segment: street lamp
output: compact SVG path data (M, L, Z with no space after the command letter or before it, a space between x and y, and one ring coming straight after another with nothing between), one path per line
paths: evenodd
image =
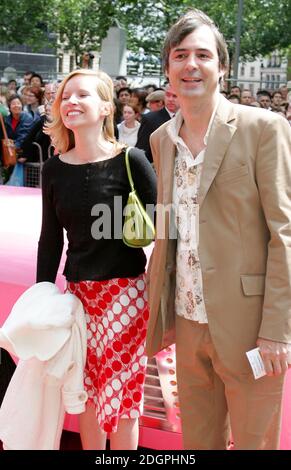
M243 0L238 0L238 6L237 23L235 41L234 65L233 67L234 77L233 84L235 85L237 84L238 74L239 61L240 53L240 47L241 27L242 23L243 7Z

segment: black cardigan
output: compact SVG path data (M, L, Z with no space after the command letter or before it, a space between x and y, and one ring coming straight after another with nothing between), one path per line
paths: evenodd
M55 282L57 272L63 248L63 228L67 231L68 245L67 256L64 273L68 281L78 282L84 280L104 280L119 277L135 277L144 272L146 263L146 258L142 249L132 248L127 247L122 241L123 211L126 204L130 188L126 171L124 152L113 158L98 162L74 165L62 162L57 156L52 157L44 164L42 176L43 210L43 217L42 226L38 249L37 270L37 282L44 281ZM150 164L141 150L135 148L130 150L130 164L135 187L144 205L149 204L156 205L156 176ZM103 204L97 208L96 204Z

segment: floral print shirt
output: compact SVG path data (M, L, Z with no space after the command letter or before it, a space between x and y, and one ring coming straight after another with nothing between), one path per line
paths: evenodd
M200 323L208 323L205 305L203 295L203 287L201 267L198 254L199 238L199 212L198 195L205 151L205 148L194 158L187 146L179 135L180 130L183 120L179 112L169 125L168 132L170 137L176 145L176 156L174 170L173 193L173 205L177 236L176 271L176 283L175 306L176 314L190 320L198 321ZM207 139L214 117L216 108L212 115L204 140L205 146L207 143Z

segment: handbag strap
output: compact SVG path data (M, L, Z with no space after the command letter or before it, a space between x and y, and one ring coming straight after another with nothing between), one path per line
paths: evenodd
M7 133L3 118L1 111L0 113L0 117L1 125L3 133L4 138L7 139L8 139Z
M132 147L127 147L125 154L125 159L127 174L131 189L131 191L133 191L135 190L130 167L129 158L129 152L131 148Z

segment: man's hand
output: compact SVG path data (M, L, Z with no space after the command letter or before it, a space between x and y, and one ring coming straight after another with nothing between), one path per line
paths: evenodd
M290 345L285 343L279 342L274 341L261 338L258 338L257 342L264 364L266 372L268 376L277 376L286 372L288 368L288 353L290 350Z

